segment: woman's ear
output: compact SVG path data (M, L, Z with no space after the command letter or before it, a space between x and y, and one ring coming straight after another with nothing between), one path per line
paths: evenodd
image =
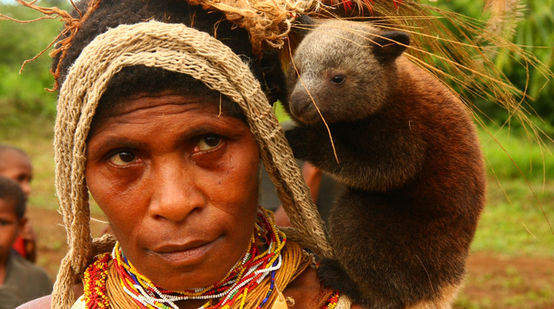
M374 52L377 57L384 62L393 61L402 54L410 43L410 39L408 34L404 32L398 31L387 31L389 32L380 33L378 37L376 36L372 36L371 39L374 43Z

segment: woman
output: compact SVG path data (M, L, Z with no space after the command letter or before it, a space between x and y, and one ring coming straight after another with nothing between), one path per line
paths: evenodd
M254 63L247 32L236 28L216 13L209 14L182 1L104 1L80 4L76 14L82 16L77 34L61 41L63 51L55 59L54 67L61 85L56 133L57 188L71 249L62 264L52 300L42 299L26 306L34 308L105 308L200 308L288 308L334 308L338 303L339 294L321 287L315 273L313 258L276 228L271 214L258 207L258 170L260 156L268 158L266 146L251 119L260 116L247 110L246 116L235 103L264 97L243 61ZM117 243L91 245L88 226L87 189L108 218ZM236 67L238 71L227 75L239 85L226 87L216 72ZM83 280L84 287L72 286L76 276ZM202 30L218 37L218 41L187 26ZM91 261L94 251L108 251L112 252L101 254ZM248 93L235 95L235 87ZM218 48L218 52L204 51L213 46ZM225 42L239 58L219 42ZM80 297L75 303L72 290ZM122 24L131 25L108 30ZM245 91L252 86L255 92Z
M218 96L197 85L202 91L192 91L188 94L171 91L155 93L140 93L127 99L118 100L106 115L100 109L88 139L86 173L86 179L89 190L108 218L121 250L116 252L125 256L139 272L160 287L168 290L183 291L199 287L208 287L224 278L237 262L243 258L262 237L251 242L257 216L268 216L257 208L257 193L259 156L256 141L244 121L230 111L226 100L220 113ZM308 267L311 262L306 257L297 276L282 292L284 296L293 298L298 308L318 308L323 306L323 298L331 296L320 287L313 269ZM181 303L175 302L181 308L198 308L206 303L206 299L196 299ZM118 266L128 267L131 263ZM265 231L258 228L258 234Z
M259 155L256 142L246 124L226 108L220 114L218 96L198 93L182 94L172 90L155 93L143 93L117 102L109 114L95 121L88 139L86 177L89 190L108 218L121 250L115 253L124 255L140 273L160 287L169 290L184 291L199 287L208 287L224 278L233 267L263 238L253 239L256 217L266 215L257 210L257 192ZM299 290L308 290L294 293L294 283L283 291L284 295L293 297L300 307L316 308L318 304L310 302L324 292L318 285L312 269L301 273ZM198 308L206 303L206 299L194 299L182 304L181 308ZM283 240L267 238L277 242ZM265 232L261 228L257 233Z
M52 300L31 304L29 308L135 308L196 308L201 307L244 308L341 308L344 298L320 286L309 255L275 228L271 216L257 207L257 170L260 157L266 162L292 224L296 227L304 246L323 256L332 254L324 239L318 216L310 205L307 188L299 183L300 173L285 142L259 84L265 85L266 94L279 96L280 76L272 76L273 68L261 59L263 46L281 44L290 21L303 11L302 5L319 7L317 1L282 1L296 9L274 11L270 4L278 5L278 1L144 0L92 0L79 5L72 17L64 15L68 24L55 52L54 70L57 82L61 85L56 130L57 192L71 247L61 266ZM109 239L92 242L89 228L88 191L108 216L117 244ZM256 12L227 5L235 3L260 6ZM84 287L73 287L79 281L84 281ZM270 59L269 64L278 64L277 59ZM345 9L353 3L344 1Z

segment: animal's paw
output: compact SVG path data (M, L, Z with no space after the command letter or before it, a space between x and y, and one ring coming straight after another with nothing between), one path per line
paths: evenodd
M406 307L400 303L400 301L384 297L373 291L366 291L369 293L362 293L358 286L348 275L338 261L330 259L323 259L321 262L317 272L319 279L323 286L330 289L337 290L348 296L353 303L368 309L402 309Z
M294 157L300 159L305 159L307 155L307 148L306 144L307 144L305 133L303 129L299 127L295 127L295 128L285 131L285 136L294 153Z
M330 259L323 259L321 262L317 272L319 279L323 286L330 289L337 290L345 294L350 297L350 299L354 301L360 298L360 294L358 290L357 286L350 278L344 270L342 266L336 260Z

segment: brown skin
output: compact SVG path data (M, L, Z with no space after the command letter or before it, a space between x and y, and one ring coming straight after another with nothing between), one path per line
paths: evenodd
M256 143L248 127L238 118L219 116L218 104L207 104L201 100L174 95L141 96L131 99L98 124L89 141L87 151L86 180L92 195L106 215L124 253L138 270L165 289L182 290L207 286L222 279L247 249L254 224L257 206L257 173L259 156Z
M112 115L97 122L89 139L87 151L86 180L91 193L108 218L113 231L120 243L123 251L136 268L158 285L167 289L180 290L206 286L222 279L246 250L253 229L257 207L257 198L259 154L256 142L247 125L237 118L219 114L218 102L208 102L192 97L164 93L155 95L142 95L129 99L113 111ZM286 288L283 295L295 298L295 308L313 308L325 292L319 283L314 269L309 268ZM27 304L27 308L49 308L49 298L43 298ZM180 308L198 308L203 302L185 302L179 304Z
M9 149L0 153L0 176L14 180L20 185L26 197L30 196L31 190L30 182L31 183L33 176L33 171L31 162L27 155L15 149ZM23 241L25 248L26 258L32 262L36 262L36 235L30 223L26 220L18 239L19 241Z
M9 198L0 198L0 287L3 283L5 278L6 263L12 246L16 238L20 233L27 220L25 217L19 219L16 215L14 201Z
M31 189L30 183L32 179L33 175L32 166L30 161L28 157L23 153L19 151L10 149L11 150L7 150L0 154L0 176L8 178L13 180L17 182L21 187L26 196L29 196Z

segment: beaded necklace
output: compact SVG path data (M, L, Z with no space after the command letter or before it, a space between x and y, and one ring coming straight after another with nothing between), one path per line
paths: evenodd
M253 289L267 277L270 276L270 289L258 308L262 308L270 297L274 289L275 273L282 265L281 251L285 245L286 237L284 233L278 230L269 217L269 211L260 208L257 215L255 231L245 255L229 272L221 281L208 287L181 291L169 291L158 287L136 269L124 255L118 243L114 247L111 256L115 270L117 271L120 283L123 289L135 302L141 308L149 308L177 309L175 302L183 300L208 300L201 308L228 308L238 301L243 304L248 294L248 291ZM110 257L108 253L99 257L85 272L85 298L88 308L109 308L109 301L106 295L105 281ZM257 243L263 243L265 250L261 250Z
M336 291L334 292L333 292L329 299L328 299L322 307L321 309L334 309L337 305L340 295L341 294L337 291Z
M269 276L270 288L256 309L261 309L267 302L274 291L276 271L280 268L282 261L281 252L286 241L284 233L278 230L269 218L267 210L260 209L257 215L255 231L245 255L229 272L221 281L208 287L176 292L163 289L158 287L147 278L138 272L125 256L117 242L111 254L107 253L97 256L92 264L86 270L84 276L84 299L87 308L110 308L110 302L107 294L106 281L111 263L117 273L123 291L131 297L139 308L178 308L174 303L181 300L199 299L208 301L198 309L229 308L236 303L243 308L249 292ZM334 309L339 297L339 293L333 293L321 309ZM261 247L266 248L263 252Z

